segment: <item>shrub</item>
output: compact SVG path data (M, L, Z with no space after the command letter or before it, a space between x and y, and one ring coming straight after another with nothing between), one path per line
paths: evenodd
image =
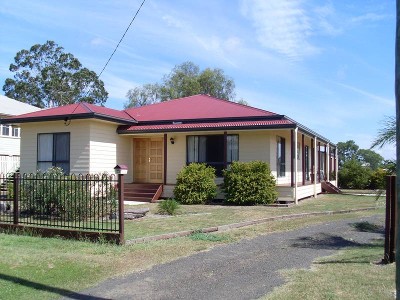
M358 189L364 189L368 187L370 182L371 170L370 168L362 165L359 161L353 159L345 162L341 168L339 172L339 188Z
M179 209L179 204L176 200L172 199L169 199L159 202L158 207L158 213L161 214L175 215L176 214L178 209Z
M78 221L96 217L102 217L107 213L115 213L117 205L117 189L107 174L87 176L64 175L62 168L53 167L44 172L39 172L35 174L25 174L21 179L21 211L25 214L42 218L58 218L67 221Z
M371 173L369 187L371 189L378 189L382 190L386 189L386 176L390 175L390 173L383 169L379 168L377 169Z
M232 204L243 205L265 204L274 202L277 198L278 194L276 190L276 181L272 174L268 163L260 161L253 161L251 162L233 162L228 170L224 170L224 181L225 201Z
M177 183L174 189L174 193L175 199L181 203L186 204L203 204L207 201L213 199L216 195L216 191L217 187L215 183L215 169L211 167L204 164L196 163L192 163L187 166L183 167L177 176Z

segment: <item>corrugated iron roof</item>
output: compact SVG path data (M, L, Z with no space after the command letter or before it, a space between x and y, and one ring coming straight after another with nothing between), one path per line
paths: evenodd
M259 117L274 116L278 114L249 106L244 105L225 100L215 98L208 95L195 95L192 96L176 99L145 106L127 109L126 112L139 122L154 121L179 120L213 119L245 117Z
M166 131L164 132L175 131L196 130L223 129L230 129L234 128L238 129L263 128L274 127L272 128L281 127L290 127L295 124L291 121L286 119L280 119L278 120L267 120L239 121L219 122L183 123L179 124L175 123L171 124L138 125L128 126L121 126L118 130L119 133L126 133L155 132Z
M97 118L114 121L118 123L131 124L136 122L129 114L124 111L117 110L82 102L74 104L52 108L45 109L38 111L24 114L9 118L7 118L8 121L12 120L14 122L35 122L49 120L55 120L69 118L73 119L80 118L80 119L87 118Z

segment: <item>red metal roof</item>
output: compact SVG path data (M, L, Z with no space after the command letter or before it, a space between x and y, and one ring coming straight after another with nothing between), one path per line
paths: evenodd
M124 111L117 110L82 102L74 104L41 110L36 112L28 113L20 115L10 118L10 120L17 121L25 122L36 121L42 121L51 119L56 120L56 119L73 118L91 118L96 117L104 119L115 120L118 124L120 120L124 123L134 123L135 121L131 116Z
M195 130L209 129L238 128L236 129L247 128L260 128L275 127L287 127L296 123L286 119L281 119L277 120L241 121L217 122L195 123L169 124L142 125L135 125L127 127L120 127L119 130L120 133L135 133L144 132L173 131Z
M187 97L171 100L151 105L127 109L126 112L139 122L148 121L183 120L204 119L218 119L227 118L250 117L258 117L275 116L278 114L256 108L228 101L215 98L208 95L195 95Z

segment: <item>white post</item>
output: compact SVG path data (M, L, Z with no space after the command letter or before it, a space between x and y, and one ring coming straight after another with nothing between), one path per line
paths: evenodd
M298 202L298 162L297 158L298 154L298 138L297 136L298 132L298 128L296 127L294 131L294 142L295 146L294 157L294 167L295 171L294 178L294 193L295 203L297 206Z
M330 180L330 164L331 160L330 153L330 145L328 142L326 148L327 149L325 155L326 155L326 159L325 160L327 164L326 169L326 171L327 175L326 175L328 183Z
M317 145L317 138L315 135L314 140L314 171L313 169L314 177L314 197L317 198L317 186L316 188L317 182L317 169L318 159L317 154L318 156Z
M336 187L338 187L338 171L339 173L338 164L338 160L339 162L338 155L338 150L336 146L335 151L335 156L336 166L335 170L336 168L335 181Z

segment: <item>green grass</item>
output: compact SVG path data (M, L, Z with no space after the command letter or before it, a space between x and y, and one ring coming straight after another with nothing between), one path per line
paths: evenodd
M383 254L383 240L370 245L354 248L341 251L339 254L315 261L311 270L297 270L285 271L284 274L289 281L289 283L276 289L272 294L268 295L262 299L266 300L297 299L329 300L334 299L348 300L357 299L374 299L378 300L389 299L394 299L395 283L395 264L386 265L382 265L378 263L382 258Z
M279 220L217 234L202 234L198 233L189 237L125 246L50 238L42 238L31 236L0 234L0 299L56 299L68 292L75 292L91 286L107 278L147 269L154 265L166 262L201 251L209 249L223 243L230 243L245 238L250 238L266 233L293 229L318 223L370 215L379 213L383 215L383 209L338 215L317 216L291 220ZM297 207L281 208L258 206L250 207L212 206L181 206L182 210L180 215L169 217L156 215L157 205L151 205L151 211L150 216L136 221L126 221L134 234L150 235L159 232L179 231L189 228L197 229L215 224L224 224L280 214L298 213L305 211L328 210L373 206L375 202L368 197L335 196L322 196L317 199L303 202ZM373 230L373 228L359 224L367 230Z
M369 197L349 195L339 195L327 194L325 195L320 195L315 199L308 199L300 202L299 206L293 206L288 208L284 207L256 206L238 206L216 205L180 205L180 209L179 214L171 217L162 216L158 215L158 208L157 204L147 204L139 207L149 207L150 211L145 218L125 221L125 239L127 240L141 237L161 234L187 230L192 230L235 223L257 219L297 213L328 211L351 209L380 206L384 205L384 198L378 201L373 197Z

